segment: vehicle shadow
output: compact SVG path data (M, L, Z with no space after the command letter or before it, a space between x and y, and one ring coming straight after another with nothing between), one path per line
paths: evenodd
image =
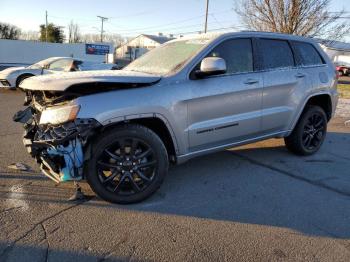
M79 251L62 250L50 247L50 250L43 245L17 244L13 245L9 242L0 242L0 249L1 261L17 261L15 262L24 261L63 261L67 262L72 261L72 262L79 261L91 262L100 261L129 261L132 257L132 253L129 257L125 256L117 256L114 254L105 253L107 254L101 254L100 256L86 250L78 252ZM143 258L142 261L151 261Z
M225 151L194 159L183 165L172 168L164 184L158 193L150 199L142 203L123 207L127 209L197 217L211 219L288 228L310 235L329 236L343 238L350 238L350 229L349 225L350 209L343 208L349 204L350 196L350 180L349 176L350 162L341 156L350 156L350 134L342 133L329 133L321 151L313 156L305 157L296 156L288 152L284 145L279 142L277 146L255 147L230 151ZM331 155L335 151L340 155Z
M182 165L172 167L163 185L155 195L141 203L130 205L118 205L107 203L97 197L83 204L83 208L103 208L176 215L261 225L288 228L310 235L349 239L350 235L349 219L350 211L347 207L350 199L350 183L349 176L350 164L347 159L350 148L350 134L342 133L329 133L321 151L313 156L307 157L300 157L290 154L279 141L274 147L267 143L267 147L261 146L225 151L197 158ZM52 188L48 193L42 192L38 195L30 190L24 192L20 198L29 201L36 201L66 204L65 200L53 198L51 193L66 189L65 194L72 188ZM7 198L8 194L2 190L1 199ZM40 181L35 181L38 188Z

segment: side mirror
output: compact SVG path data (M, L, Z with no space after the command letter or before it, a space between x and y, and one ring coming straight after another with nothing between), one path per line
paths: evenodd
M224 59L219 57L207 57L202 60L200 66L200 71L198 72L199 76L206 76L222 74L226 73L227 68L226 67L226 63Z

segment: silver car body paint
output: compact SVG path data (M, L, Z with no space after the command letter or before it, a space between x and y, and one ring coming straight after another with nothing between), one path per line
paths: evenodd
M234 146L272 137L282 137L288 135L292 130L309 98L321 94L325 94L331 97L333 115L337 104L338 96L336 88L336 75L334 66L327 56L313 40L295 36L271 33L253 32L239 32L216 35L192 58L177 71L170 75L156 76L143 73L126 71L111 71L66 74L55 77L36 77L23 82L22 89L39 90L63 91L73 84L81 84L93 82L140 83L156 83L150 86L137 88L118 90L79 97L71 102L82 106L77 117L82 118L94 118L103 125L108 125L126 120L153 117L158 117L166 124L172 136L178 163L183 162L195 156ZM266 38L301 41L311 43L319 52L326 63L318 66L307 66L221 75L199 80L190 80L190 73L211 49L223 41L235 38Z

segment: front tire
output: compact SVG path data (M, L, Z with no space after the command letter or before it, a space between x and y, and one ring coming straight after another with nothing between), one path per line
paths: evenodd
M287 149L292 152L298 155L311 155L317 152L321 146L326 136L327 128L327 117L324 111L321 107L317 106L307 106L300 118L296 126L290 135L284 139Z
M168 171L169 164L167 151L161 140L152 130L140 125L128 124L111 130L106 133L101 134L92 145L92 156L85 167L87 181L95 193L103 199L110 202L121 204L127 204L139 202L151 196L161 185Z

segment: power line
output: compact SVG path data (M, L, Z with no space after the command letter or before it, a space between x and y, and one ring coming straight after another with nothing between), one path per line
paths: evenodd
M225 30L234 29L239 30L245 28L244 26L229 26L231 27L226 27L216 28L208 30L206 31L209 32L213 32L221 30ZM187 31L189 32L185 32L174 34L177 35L183 35L187 34L200 33L200 31Z
M145 27L135 28L119 30L120 31L134 32L138 32L149 29L156 29L164 27L169 25L173 25L190 21L199 19L204 17L206 15L200 15L194 17L181 20L176 21L169 23L164 24L156 25ZM215 14L220 14L230 12L233 10L227 10L223 11L210 13L208 13L208 15Z
M162 28L161 30L168 31L173 31L173 30L177 31L190 28L193 27L198 27L198 28L202 27L203 25L203 23L197 23L195 24L185 25L181 26L173 27ZM156 31L152 29L148 30L144 30L135 32L134 31L128 34L129 33L121 33L124 35L139 34L146 33L150 33ZM228 20L224 21L220 21L223 23L232 23L232 21L231 20ZM222 23L221 26L221 27L225 27ZM177 34L176 32L172 32L173 34ZM197 31L201 31L202 30L198 29ZM108 30L110 31L114 30L112 29ZM237 26L240 27L244 27L242 26ZM120 30L117 32L120 33ZM128 29L127 31L129 31Z
M126 15L114 17L109 17L109 19L118 19L128 17L134 17L141 16L153 13L158 9L154 10L154 9L151 11L145 11L133 14Z

